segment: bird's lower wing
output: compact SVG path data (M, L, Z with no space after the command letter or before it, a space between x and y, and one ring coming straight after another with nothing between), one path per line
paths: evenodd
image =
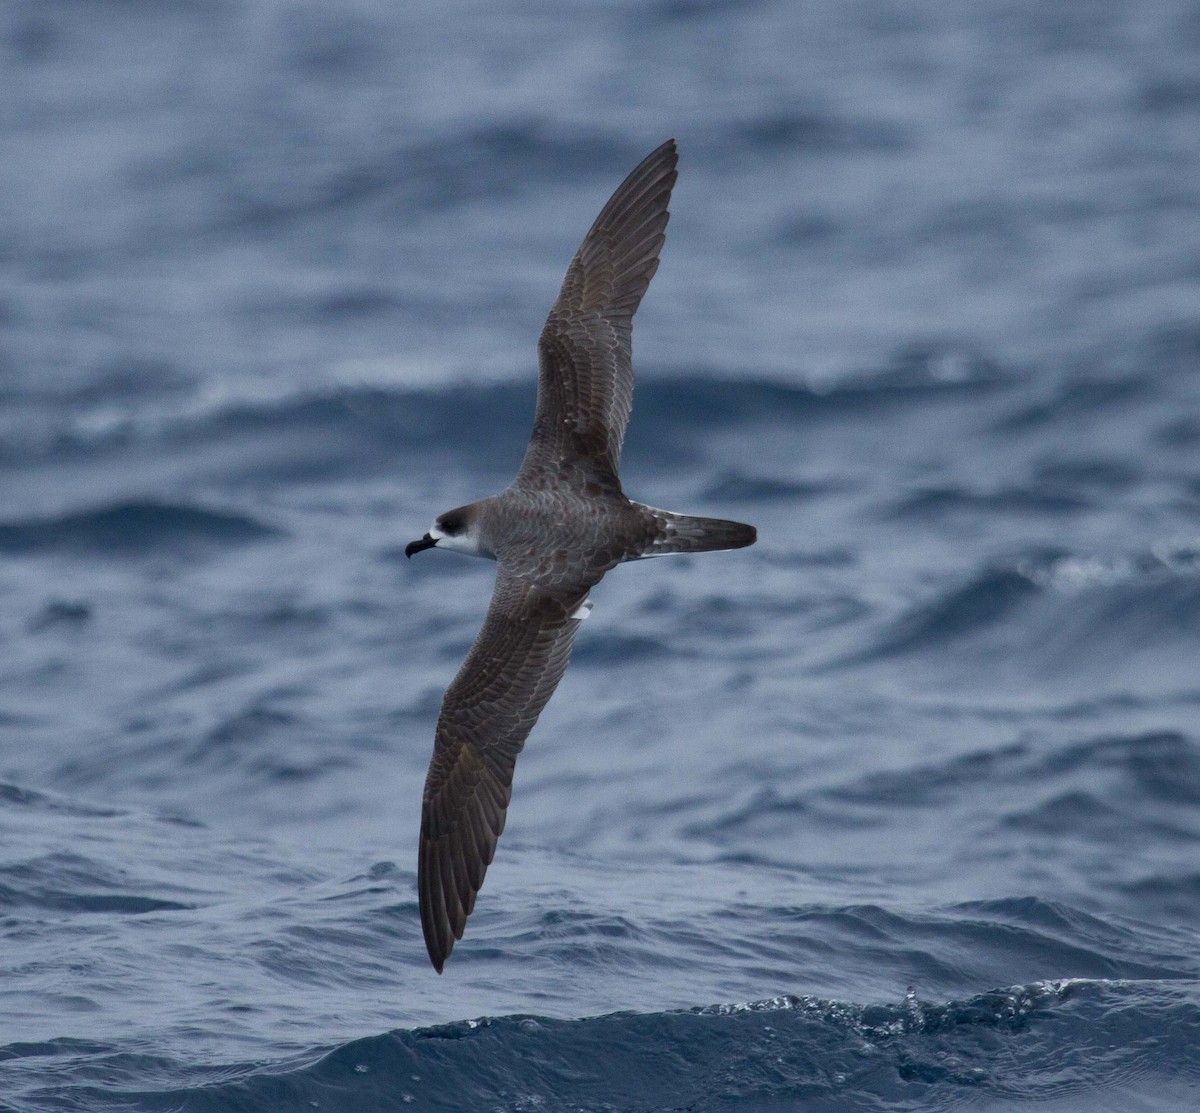
M490 607L477 639L445 696L437 726L434 751L425 784L418 865L418 888L423 931L430 958L439 973L456 940L461 938L505 822L516 759L538 717L565 672L587 589L548 593L514 577L501 564Z

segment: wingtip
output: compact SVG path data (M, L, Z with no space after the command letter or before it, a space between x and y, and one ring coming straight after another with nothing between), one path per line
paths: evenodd
M435 970L440 976L443 972L445 963L453 946L453 942L443 951L439 942L427 936L425 941L429 958Z
M614 197L621 193L622 189L632 181L652 170L661 173L665 170L672 172L676 172L679 157L676 140L672 137L661 143L647 154L628 175L626 179L614 193Z
M425 940L427 952L432 965L439 975L443 973L445 963L453 948L454 940L452 936L447 940L448 946L434 933L425 931Z

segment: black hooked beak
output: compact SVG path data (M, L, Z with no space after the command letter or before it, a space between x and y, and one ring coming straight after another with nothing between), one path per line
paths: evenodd
M410 558L416 553L436 546L437 541L427 532L420 540L414 541L408 544L405 549L406 558Z

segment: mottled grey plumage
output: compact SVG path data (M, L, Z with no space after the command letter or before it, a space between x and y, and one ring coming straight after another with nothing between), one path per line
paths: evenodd
M621 446L632 403L631 320L658 264L678 156L672 140L650 154L620 186L598 216L572 262L539 340L540 375L533 435L517 478L502 494L443 514L424 537L406 547L407 555L436 546L498 560L496 587L482 629L444 698L424 792L418 868L418 888L423 931L431 960L439 972L470 915L505 822L517 755L566 668L575 634L590 608L589 591L617 563L660 554L738 548L754 543L755 529L740 523L679 515L631 502L623 493L618 475Z

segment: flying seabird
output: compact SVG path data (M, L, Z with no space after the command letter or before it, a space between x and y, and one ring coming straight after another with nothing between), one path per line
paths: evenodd
M661 555L741 548L756 541L755 528L738 522L676 514L628 500L619 479L619 456L632 402L631 321L658 265L678 159L673 139L648 155L623 182L601 211L575 255L539 339L539 378L533 434L517 477L503 493L441 514L423 537L406 546L406 555L437 547L497 561L495 590L480 632L443 700L424 791L418 865L419 910L428 953L438 973L465 927L504 826L517 755L565 671L576 632L592 607L588 592L618 563Z

